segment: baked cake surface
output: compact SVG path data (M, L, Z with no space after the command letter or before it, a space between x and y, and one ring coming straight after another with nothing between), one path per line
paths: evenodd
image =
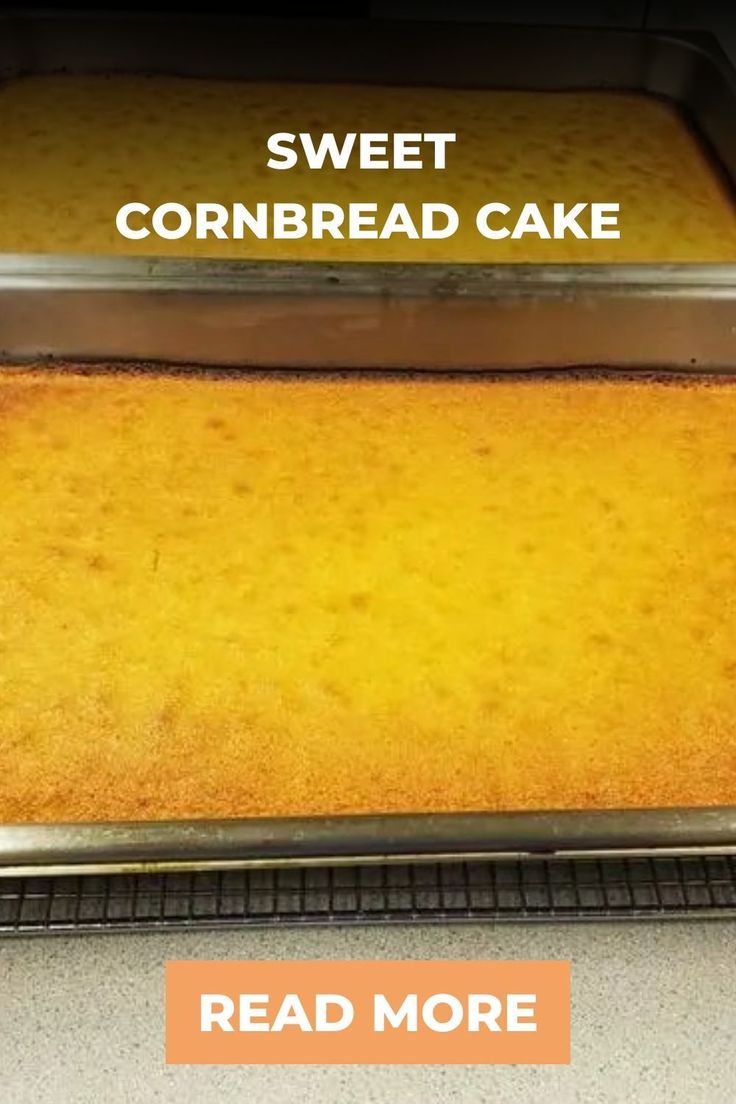
M0 821L24 821L674 805L736 802L736 388L728 383L470 379L210 378L4 370L0 383Z
M53 75L15 78L0 85L0 251L199 256L297 260L404 260L446 262L699 262L736 261L736 208L719 172L675 108L653 97L613 92L540 92L257 83L158 77ZM385 217L394 201L406 202L416 218L422 202L447 202L458 209L461 227L451 239L413 241L401 234L385 240L240 240L146 238L134 242L117 233L114 216L123 204L142 201L152 208L174 200L192 208L197 202L246 203L376 202ZM455 132L458 140L448 148L446 169L369 171L358 168L312 170L303 163L286 172L268 168L267 138L280 132L345 135L350 132ZM489 201L505 202L518 215L524 202L538 203L547 218L554 203L619 203L621 238L596 240L484 239L474 227L477 209Z

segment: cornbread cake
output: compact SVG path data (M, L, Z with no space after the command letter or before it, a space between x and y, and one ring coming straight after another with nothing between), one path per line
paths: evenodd
M736 383L716 381L547 378L212 377L10 369L0 371L0 821L61 821L387 812L658 806L736 802Z
M736 209L725 182L676 108L654 97L608 91L540 92L258 83L159 77L40 75L11 79L0 86L0 252L211 256L255 259L462 262L736 262ZM450 239L412 240L400 235L383 240L285 239L145 238L134 242L118 233L114 217L123 205L139 201L153 208L174 200L193 210L196 203L244 203L377 202L384 213L399 200L415 212L423 202L448 203L458 210L461 227ZM446 169L362 171L353 160L347 169L312 170L302 161L287 172L268 168L267 138L281 131L312 134L362 132L455 132L457 141L448 148ZM537 203L547 219L554 203L620 203L620 239L542 240L533 235L489 241L476 230L475 215L481 206L491 201L507 203L517 215L525 202Z

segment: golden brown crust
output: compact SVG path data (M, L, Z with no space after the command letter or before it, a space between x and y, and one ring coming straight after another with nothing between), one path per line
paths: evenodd
M651 381L311 379L207 379L17 371L0 373L0 821L108 820L368 812L620 807L736 802L736 387L722 380L665 386Z

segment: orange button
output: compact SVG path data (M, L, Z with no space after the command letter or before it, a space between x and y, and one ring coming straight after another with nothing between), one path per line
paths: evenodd
M565 961L365 961L173 961L166 964L166 1057L170 1064L496 1064L562 1064L570 1061L570 963Z

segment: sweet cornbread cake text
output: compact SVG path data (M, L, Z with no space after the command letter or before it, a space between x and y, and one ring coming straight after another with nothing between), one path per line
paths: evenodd
M154 209L150 227L145 220L136 228L129 223L132 214L147 216L152 210L146 203L131 202L122 206L116 216L116 228L125 237L133 240L147 237L152 233L167 239L183 238L193 231L197 238L241 239L250 234L262 239L336 238L385 239L401 233L410 239L451 237L459 230L459 214L454 206L444 203L421 203L421 221L415 219L406 203L396 202L382 213L377 203L350 203L346 207L330 202L312 202L308 208L300 203L256 203L255 209L237 201L230 210L221 203L196 203L194 215L185 204L170 201ZM422 169L421 142L430 143L434 152L432 167L444 171L447 143L456 141L455 133L348 133L341 142L333 132L323 133L318 142L307 132L298 134L309 169L321 169L328 161L334 169L346 169L357 141L360 170ZM565 203L554 203L551 228L536 202L524 202L520 212L512 218L513 229L501 219L501 225L493 225L492 216L512 214L509 204L493 200L482 205L475 217L476 230L486 239L519 238L529 233L545 239L561 239L569 234L577 238L619 238L617 224L618 203L577 202L569 210ZM272 155L266 163L270 169L285 170L295 167L300 157L293 148L297 135L286 131L269 136L266 144ZM579 218L589 211L589 228L581 224Z

